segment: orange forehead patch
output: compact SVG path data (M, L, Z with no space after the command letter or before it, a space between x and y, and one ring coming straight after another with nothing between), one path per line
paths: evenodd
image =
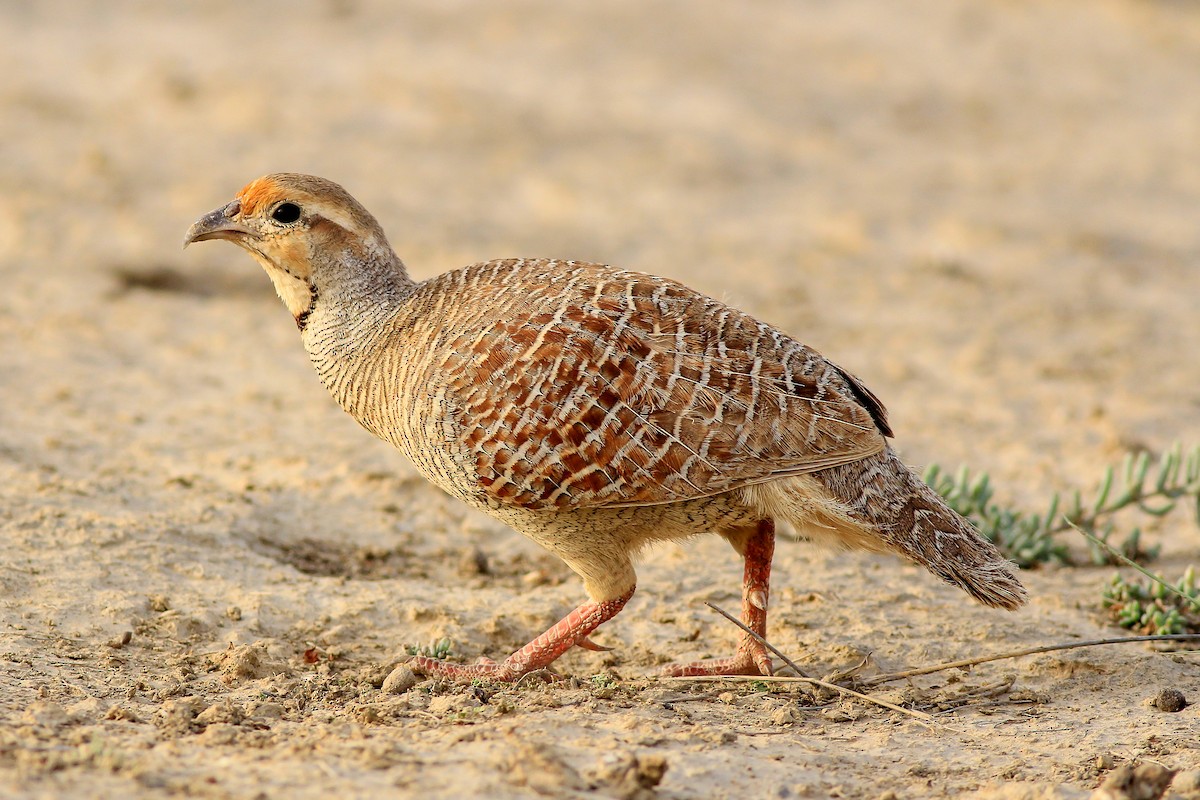
M244 215L253 215L260 208L271 204L282 195L283 191L272 176L266 176L255 180L249 183L238 192L237 197L241 202L241 210Z

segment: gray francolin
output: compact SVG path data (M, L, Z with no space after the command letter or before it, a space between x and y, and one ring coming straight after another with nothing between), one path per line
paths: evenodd
M510 680L547 666L572 646L601 649L587 637L625 605L635 589L634 557L648 544L713 531L745 558L742 616L749 629L765 636L775 519L786 519L808 538L834 545L902 554L987 605L1015 609L1027 596L1002 555L900 460L885 440L891 433L883 405L857 378L781 331L671 280L590 263L536 259L508 259L476 264L419 283L412 281L374 217L338 185L310 175L273 174L249 183L231 202L201 218L188 232L184 243L223 238L243 247L263 266L293 317L321 380L339 404L369 431L400 449L429 480L453 496L500 519L561 558L581 577L590 600L500 663L484 659L470 667L417 658L415 668L452 677ZM734 657L669 667L671 675L770 674L772 663L761 642L744 634Z

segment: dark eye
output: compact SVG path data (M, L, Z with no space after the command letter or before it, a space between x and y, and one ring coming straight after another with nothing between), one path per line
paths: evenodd
M298 205L288 202L284 202L277 206L271 213L271 217L276 221L283 224L288 224L296 222L301 217L301 210Z

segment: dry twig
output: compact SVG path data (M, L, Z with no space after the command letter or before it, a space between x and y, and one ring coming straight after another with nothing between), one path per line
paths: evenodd
M799 677L789 678L790 681L802 682L818 686L908 715L926 724L946 728L950 727L938 721L928 714L910 709L822 680L806 677L795 663L768 641L746 626L739 620L712 603L705 603L711 608L754 638L796 672ZM763 680L770 680L770 678L759 678ZM685 678L691 680L695 678Z
M1200 641L1200 634L1179 634L1177 635L1165 635L1121 637L1048 645L967 659L876 676L863 681L864 685L871 686L902 679L957 668L968 667L983 663L1038 654L1086 647L1139 642L1164 641Z

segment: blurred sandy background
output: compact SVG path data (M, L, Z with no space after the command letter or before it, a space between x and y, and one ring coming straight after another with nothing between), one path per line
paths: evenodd
M584 258L671 276L779 325L862 377L888 405L906 459L990 470L1004 500L1037 505L1054 489L1090 484L1124 452L1200 441L1200 6L1191 2L510 2L282 2L278 4L8 3L0 7L0 667L0 793L12 796L210 797L527 796L638 796L621 765L666 759L658 797L1085 797L1107 764L1147 758L1176 769L1200 768L1197 707L1163 715L1142 700L1168 684L1200 701L1197 657L1127 647L1040 656L892 688L888 699L914 701L1014 678L1005 703L955 711L950 732L865 705L809 709L799 690L654 681L658 663L724 652L736 633L702 604L736 607L740 566L717 540L652 553L628 610L600 631L613 654L571 653L561 664L574 683L489 691L424 684L402 695L381 695L377 685L410 645L448 635L461 656L505 655L581 599L571 573L512 532L447 500L334 406L312 373L287 313L251 259L227 245L178 249L187 226L257 175L280 170L317 173L342 183L378 217L416 278L497 256ZM920 570L883 557L821 553L795 543L778 549L771 639L821 675L868 655L884 670L1075 638L1113 635L1097 605L1111 568L1031 571L1032 607L1013 616L974 607ZM1168 576L1200 560L1200 534L1185 513L1149 530Z

